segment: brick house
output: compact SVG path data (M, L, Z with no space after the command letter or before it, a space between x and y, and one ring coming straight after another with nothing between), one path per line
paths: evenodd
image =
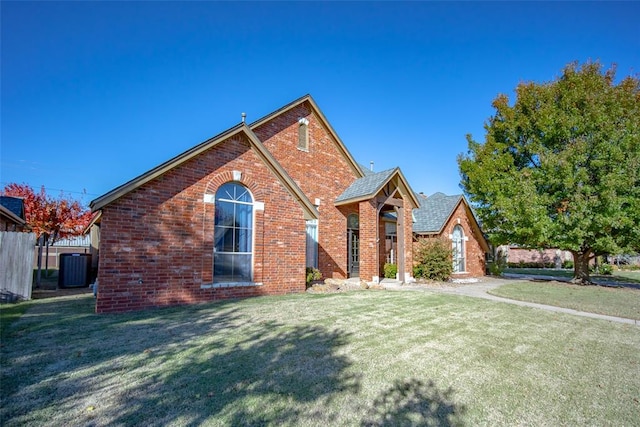
M324 278L354 278L377 282L388 255L387 241L393 236L400 280L409 280L412 272L412 212L419 207L419 200L399 168L373 173L356 162L312 98L306 95L250 124L242 122L94 200L90 204L100 236L99 248L97 312L129 311L149 307L183 304L228 298L303 292L305 288L305 269L309 266L318 268Z
M444 238L451 241L453 254L453 276L460 278L484 276L486 271L486 254L490 252L489 246L481 230L478 222L471 208L463 195L456 195L448 196L442 193L436 193L428 197L423 194L419 194L420 208L414 211L415 221L413 225L413 231L415 238L423 237L430 238Z

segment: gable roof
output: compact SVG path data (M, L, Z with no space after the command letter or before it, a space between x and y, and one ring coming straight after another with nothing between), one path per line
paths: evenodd
M336 142L339 150L346 159L352 169L357 176L361 177L365 174L359 164L355 160L322 112L310 94L307 94L273 112L249 124L249 128L253 130L254 129L271 120L275 117L304 103L308 103L312 110L326 128L326 129Z
M438 192L429 197L420 194L420 208L414 210L415 221L413 225L413 232L423 234L440 234L455 209L463 198L462 194L449 196L442 193Z
M143 174L92 201L89 207L94 211L98 210L152 180L230 138L240 134L245 134L252 148L300 205L304 211L306 219L317 219L319 214L316 208L293 180L275 159L249 127L245 123L241 123L224 132L207 140Z
M414 209L413 213L415 220L413 227L413 232L417 234L440 234L451 218L458 205L462 202L469 217L472 221L471 226L476 230L477 240L485 252L489 252L490 250L488 243L480 227L480 223L477 219L473 210L462 194L449 196L438 192L429 197L424 196L423 194L419 195L421 205L419 209Z
M420 206L419 202L400 169L398 167L375 173L371 173L355 180L334 202L336 206L363 201L370 199L380 192L386 184L390 182L394 177L398 177L398 188L404 193L408 195L413 206Z

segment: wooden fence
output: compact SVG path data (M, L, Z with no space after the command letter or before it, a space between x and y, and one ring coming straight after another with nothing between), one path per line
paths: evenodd
M4 301L13 301L17 299L31 299L31 295L33 276L34 250L34 246L36 242L36 237L34 233L11 232L0 232L0 298Z

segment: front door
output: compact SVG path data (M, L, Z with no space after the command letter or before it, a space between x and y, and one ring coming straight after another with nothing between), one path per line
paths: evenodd
M348 229L348 277L359 277L359 230Z

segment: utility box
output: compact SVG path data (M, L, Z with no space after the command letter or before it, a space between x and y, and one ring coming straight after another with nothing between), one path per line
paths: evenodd
M91 276L91 254L69 253L67 254L60 254L59 272L58 279L58 287L62 288L75 287L84 287L89 285Z

